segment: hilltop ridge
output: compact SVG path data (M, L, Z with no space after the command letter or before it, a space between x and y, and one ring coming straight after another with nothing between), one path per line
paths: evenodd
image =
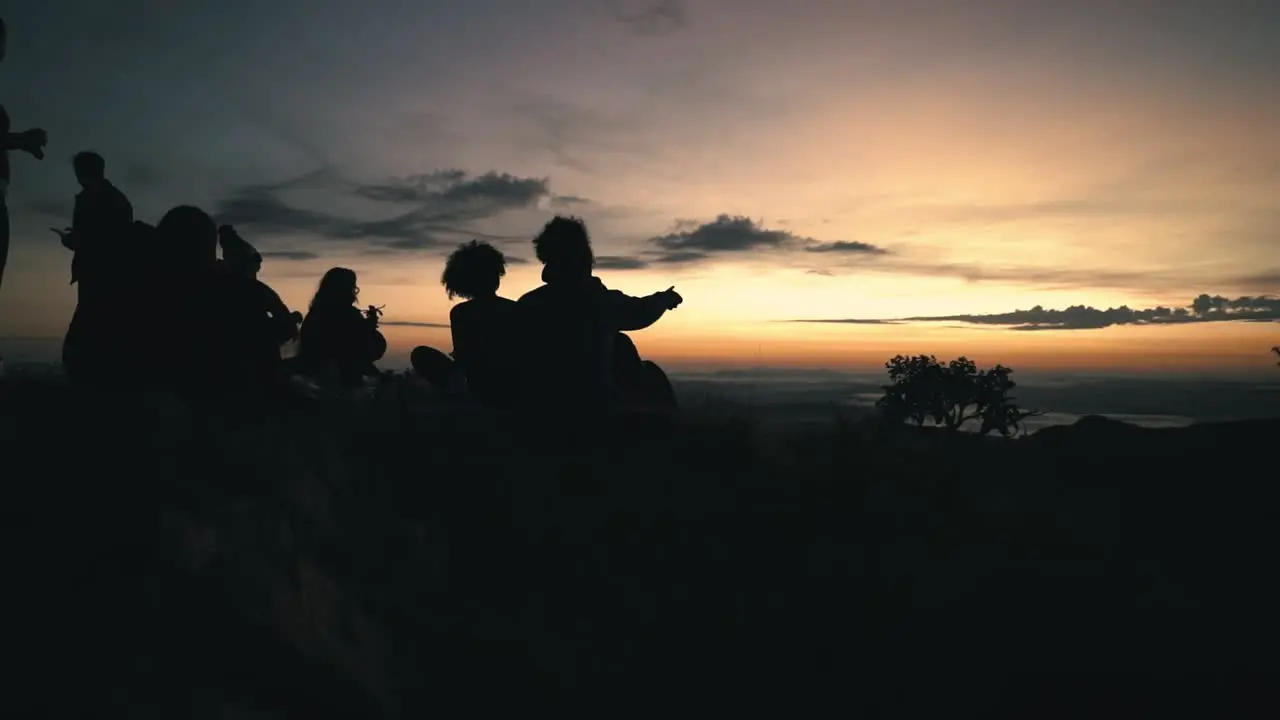
M1009 441L837 421L769 442L732 410L680 418L674 426L625 426L630 434L597 433L594 447L559 446L519 424L405 415L393 405L301 405L278 416L228 421L193 418L164 402L89 405L48 382L0 382L0 434L10 487L6 524L15 592L26 630L18 639L33 672L85 673L84 692L42 699L43 707L131 708L132 716L208 716L234 709L261 717L411 717L464 700L476 708L548 702L656 682L670 693L712 693L759 681L773 687L846 687L856 671L869 704L898 670L954 672L981 645L989 693L967 698L996 710L1021 703L1003 674L1024 671L1270 668L1274 591L1266 580L1275 494L1263 465L1280 419L1150 430L1096 417Z

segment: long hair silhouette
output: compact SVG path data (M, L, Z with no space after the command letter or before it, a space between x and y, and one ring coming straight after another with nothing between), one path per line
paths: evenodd
M357 275L353 270L341 267L335 267L327 271L322 278L309 306L309 311L352 306L358 297Z

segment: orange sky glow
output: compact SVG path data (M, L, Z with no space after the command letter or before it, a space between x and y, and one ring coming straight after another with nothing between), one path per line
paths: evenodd
M656 4L680 13L588 12L568 0L517 13L506 28L463 12L443 17L406 2L376 24L377 46L343 44L375 32L374 19L352 16L330 21L264 17L309 39L286 64L269 26L247 34L234 62L254 69L249 80L209 82L206 104L225 111L200 129L210 154L183 161L206 172L166 173L140 128L120 126L118 137L59 120L53 99L31 99L23 117L44 112L61 154L82 145L106 148L110 172L151 222L177 202L200 203L267 252L306 252L315 259L268 258L262 275L292 307L304 308L323 270L340 264L359 272L363 301L384 305L390 323L446 323L450 305L439 283L444 253L470 236L491 236L514 259L501 291L512 298L539 284L529 241L556 212L583 216L599 255L630 258L638 268L598 270L606 285L638 295L676 286L686 303L635 338L643 354L675 365L875 368L896 353L929 353L1034 369L1260 372L1273 364L1280 304L1261 306L1253 320L1026 331L982 323L826 324L788 321L994 315L1034 308L1186 308L1200 294L1273 302L1280 289L1280 85L1274 78L1280 43L1251 35L1275 26L1188 3L1091 4L910 2L902 4L706 0ZM66 166L15 161L15 244L0 301L0 337L60 337L75 301L46 200L75 193ZM539 190L517 202L494 196L463 206L414 180L450 167L471 180L490 172ZM383 221L415 207L462 220L381 240L334 229L343 223ZM419 342L449 349L448 329L388 325L392 360ZM748 223L728 244L705 244L722 214ZM417 199L398 206L368 191L396 184ZM303 70L336 58L348 64L321 83ZM125 167L153 162L151 185L127 178ZM676 244L699 255L692 262L662 255ZM27 60L23 74L40 73L52 56ZM462 42L483 30L502 42ZM880 253L846 251L851 242L875 247ZM253 148L229 157L216 148ZM267 87L292 87L287 100ZM448 63L434 54L446 42Z

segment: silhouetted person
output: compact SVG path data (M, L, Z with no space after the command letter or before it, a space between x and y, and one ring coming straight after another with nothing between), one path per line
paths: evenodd
M105 159L97 153L86 151L77 154L72 160L76 178L82 189L76 197L71 228L58 232L64 246L73 251L71 282L75 284L86 274L92 276L111 264L112 259L120 257L117 246L125 241L134 219L132 206L124 194L105 177Z
M37 159L44 158L44 148L47 143L47 135L43 129L33 129L22 132L12 132L10 117L0 104L0 131L5 139L4 153L0 153L0 286L2 282L10 248L10 228L7 198L11 176L9 156L9 151L17 150L27 152ZM7 26L0 18L0 62L4 59L7 53Z
M219 240L222 250L222 262L225 270L252 283L254 291L260 295L264 316L266 320L266 331L278 352L280 346L297 338L302 316L301 312L291 311L275 291L258 277L263 261L262 255L229 225L219 227Z
M513 336L516 331L516 302L496 294L506 270L506 260L502 253L491 245L473 240L459 246L448 258L441 280L450 300L459 297L465 299L450 310L450 324L456 368L443 353L424 347L416 348L411 356L415 371L442 392L454 371L459 370L465 375L469 397L484 405L500 405L515 401L519 382L516 350L518 346Z
M77 306L64 341L63 362L69 377L75 382L106 382L119 373L116 361L121 359L115 337L130 313L128 293L132 284L127 275L132 258L133 210L128 198L105 177L105 160L95 152L77 153L73 160L75 175L82 189L76 197L71 228L58 232L64 246L73 251L71 282L77 286Z
M157 278L156 293L167 293L168 304L161 294L156 303L162 309L148 348L171 372L166 378L174 389L188 399L203 403L237 404L270 398L282 377L278 351L271 356L269 336L264 335L260 297L252 283L225 270L218 262L218 230L211 217L198 208L183 205L170 210L156 227L158 250L167 274ZM154 319L143 315L143 322Z
M612 366L614 386L621 390L624 401L639 406L646 406L658 408L675 409L678 403L674 390L665 372L654 362L642 359L634 343L627 334L619 332L614 335L614 344Z
M655 365L642 365L630 339L619 340L619 333L647 328L683 301L673 288L638 299L607 287L593 275L594 257L585 225L579 219L556 216L533 241L536 255L544 265L542 277L545 284L519 298L520 318L527 347L539 348L530 357L524 388L528 397L536 402L553 402L559 405L598 406L620 403L662 403L664 398L652 395L654 387L669 386L663 373L661 383L653 379L661 370Z
M338 267L328 270L322 278L301 326L298 351L295 367L305 374L321 380L331 379L345 387L361 386L364 377L378 374L374 364L386 351L386 341L377 329L377 307L364 314L354 306L359 294L356 273L350 269Z

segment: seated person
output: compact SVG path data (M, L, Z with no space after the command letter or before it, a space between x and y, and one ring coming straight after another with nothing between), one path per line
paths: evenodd
M277 293L258 277L262 264L262 255L229 225L219 227L219 240L222 250L222 264L225 270L249 282L253 290L260 297L264 320L264 333L268 336L278 352L280 346L297 339L302 316L300 312L291 312Z
M619 332L614 335L613 366L613 380L620 393L622 401L633 407L648 407L656 409L675 410L678 406L677 399L673 388L665 372L654 362L642 359L634 343L627 334Z
M439 351L424 346L415 349L411 357L416 372L441 391L446 390L452 373L460 371L464 376L470 397L483 405L500 405L513 401L517 393L518 374L514 358L515 302L496 294L507 268L503 254L491 245L473 240L460 246L449 256L441 279L450 300L460 297L465 301L454 306L449 314L453 346L453 363Z
M673 288L641 298L606 288L592 273L594 257L585 225L577 218L555 217L533 241L537 258L545 265L542 275L544 285L523 295L518 302L525 346L543 349L530 357L523 387L532 402L574 406L626 403L650 404L664 399L647 396L657 384L639 380L653 377L656 366L643 370L626 367L626 357L618 358L617 349L620 344L638 357L631 342L618 340L619 333L647 328L683 301ZM621 372L616 371L616 361L624 361Z
M225 403L229 398L264 398L280 382L279 356L269 353L261 332L261 300L250 285L219 267L217 227L208 215L196 207L184 206L170 209L154 230L164 273L153 277L152 296L163 301L153 304L154 312L144 319L153 330L145 342L150 357L158 359L156 370L165 370L164 379L177 391L194 400Z
M386 341L377 329L377 314L374 308L367 315L354 306L359 294L356 273L350 269L338 267L327 271L320 282L300 329L298 351L293 366L300 372L320 380L332 380L345 387L360 387L366 377L380 375L374 364L386 351Z

